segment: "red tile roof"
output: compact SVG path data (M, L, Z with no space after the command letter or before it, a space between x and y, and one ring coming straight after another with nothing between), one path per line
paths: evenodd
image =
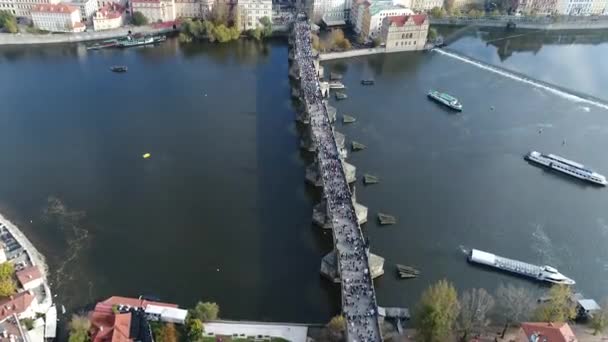
M18 315L25 311L30 306L34 299L34 295L30 291L26 291L14 295L7 298L0 302L0 321L2 321L12 314L16 314Z
M43 276L37 266L30 266L16 272L16 277L23 287L24 286L28 283L36 280L41 278Z
M123 313L115 316L112 338L111 342L128 342L133 340L128 337L130 337L131 313Z
M143 299L134 298L117 296L113 296L97 304L96 308L101 305L112 307L114 305L127 305L131 307L140 308L144 308L150 304L160 306L170 307L174 308L178 308L178 305L169 303L150 301Z
M159 3L162 1L160 0L133 0L130 2L135 3Z
M97 11L97 15L101 15L101 19L114 19L122 16L126 10L125 7L115 3L111 4L107 4Z
M73 6L61 3L57 4L40 4L35 6L32 10L32 12L58 13L73 13L73 12L78 10L78 8Z
M545 323L527 322L521 324L521 328L530 342L531 335L535 334L539 337L538 341L543 341L545 337L547 342L577 342L576 337L567 323Z
M389 24L394 25L400 27L404 26L410 19L410 18L413 20L414 24L418 26L423 25L427 18L426 14L416 14L414 15L409 15L391 16L387 17L387 20L391 23Z

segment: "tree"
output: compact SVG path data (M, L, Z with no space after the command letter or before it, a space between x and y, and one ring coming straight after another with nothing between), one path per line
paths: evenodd
M198 341L203 338L204 328L203 322L200 319L194 318L189 318L187 322L187 331L188 341Z
M432 27L430 28L429 28L427 40L433 42L437 39L438 35L436 28Z
M84 316L73 315L71 320L69 324L70 331L69 332L69 342L88 342L90 339L88 334L91 324L88 318Z
M555 285L551 287L548 295L549 299L538 307L535 311L534 317L537 321L550 322L566 322L576 317L576 303L571 298L572 294L570 286L564 285Z
M345 318L341 315L337 315L333 317L332 318L327 325L327 327L333 340L341 340L343 335L343 333L346 329L346 323L347 325Z
M374 47L379 47L382 43L382 39L378 38L374 38L372 41Z
M272 23L269 17L265 16L260 19L260 23L261 23L263 27L262 32L262 37L267 38L265 37L270 37L272 34Z
M462 295L460 301L460 313L458 317L457 324L459 329L462 334L461 341L468 341L467 338L469 334L480 330L489 324L489 320L487 318L487 314L494 306L494 298L483 288L465 291Z
M483 14L482 12L475 9L472 9L468 12L468 16L474 18L480 18Z
M137 11L133 13L132 18L132 23L136 26L140 26L148 24L148 20L143 13Z
M251 38L256 39L254 40L260 41L262 38L262 29L258 27L254 29L252 29L247 31L247 35Z
M430 11L430 15L435 18L443 18L445 15L445 10L439 7L433 7Z
M447 12L450 13L452 12L454 8L455 0L444 0L444 7Z
M208 302L198 302L191 314L192 318L200 319L203 323L211 320L216 320L218 317L220 307L216 303Z
M8 262L5 262L0 264L0 280L9 279L11 279L15 272L13 264Z
M441 280L435 284L432 285L424 291L416 308L415 323L420 340L424 342L441 342L447 340L451 332L458 314L459 308L457 293L453 285L445 280Z
M181 43L188 43L192 42L193 37L183 32L181 32L180 34L179 32L178 41Z
M590 326L593 330L593 335L598 335L596 334L601 333L608 328L608 299L603 299L600 311L594 312L590 322Z
M0 29L4 28L3 29L10 33L17 33L18 29L16 19L14 15L8 11L4 11L0 10Z
M535 300L533 295L526 289L522 287L515 287L512 283L505 286L502 283L497 290L496 295L498 305L505 318L505 324L502 333L502 338L503 338L510 324L515 323L520 323L528 318L535 307Z
M174 324L172 323L167 323L163 326L161 334L162 338L161 337L160 341L165 342L178 342L179 340L179 336Z
M0 297L6 297L11 295L15 293L15 284L13 278L15 272L13 264L8 262L3 262L5 263L0 264Z
M228 11L227 4L223 2L217 2L213 7L210 17L210 18L214 25L218 25L222 24L227 25L228 23Z

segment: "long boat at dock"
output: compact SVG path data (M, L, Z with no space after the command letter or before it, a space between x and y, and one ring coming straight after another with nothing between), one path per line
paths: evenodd
M552 169L586 181L605 186L607 183L605 176L595 172L581 164L575 162L559 156L551 154L543 154L536 151L531 151L525 157L525 159L550 168Z
M563 275L556 269L548 265L539 266L523 262L498 256L494 254L475 249L472 249L468 257L469 262L483 265L514 273L541 281L557 284L574 285L576 281Z

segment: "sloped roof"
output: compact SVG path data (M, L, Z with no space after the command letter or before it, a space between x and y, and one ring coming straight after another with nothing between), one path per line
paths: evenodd
M428 17L424 14L418 14L414 15L390 16L385 19L388 20L390 24L396 26L401 27L405 25L410 19L414 22L414 24L418 26L423 25L427 18Z
M16 272L16 277L23 287L24 286L28 283L36 280L42 277L42 275L38 267L36 266L30 266Z
M32 10L32 12L55 13L72 13L78 10L78 8L73 6L62 3L58 3L60 4L40 4L35 6Z
M9 316L13 314L17 314L18 315L26 310L30 306L34 299L34 294L29 291L25 291L14 295L7 298L0 302L0 321L4 320Z
M543 341L546 339L547 342L577 342L578 340L567 323L554 323L532 322L521 323L521 328L530 342L533 337L538 338L538 341Z

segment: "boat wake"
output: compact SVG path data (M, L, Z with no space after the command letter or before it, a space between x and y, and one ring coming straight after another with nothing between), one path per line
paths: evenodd
M470 253L470 249L467 248L463 245L459 245L459 248L462 253L466 255L469 255Z
M608 104L596 99L582 95L578 95L568 91L541 81L535 80L524 75L520 75L514 72L503 69L453 52L438 48L435 48L431 51L434 51L480 68L520 82L525 83L559 96L566 99L579 103L584 103L608 110Z

